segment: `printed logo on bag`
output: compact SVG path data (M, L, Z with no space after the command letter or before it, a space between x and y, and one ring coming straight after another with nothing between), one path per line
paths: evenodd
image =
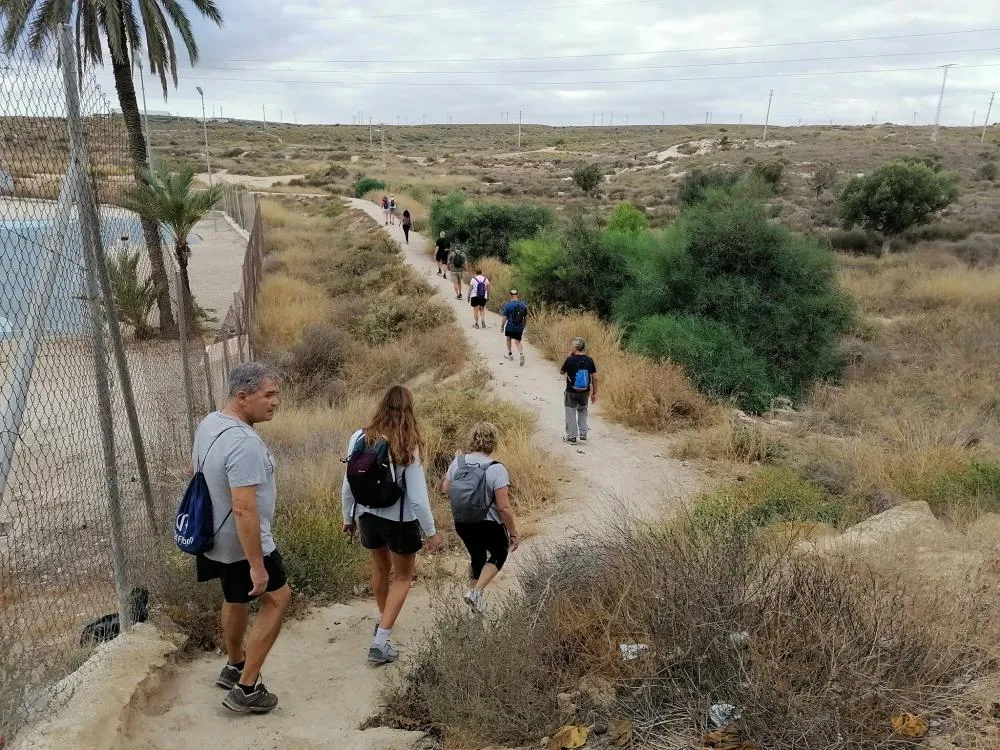
M176 530L180 535L184 535L186 533L189 520L189 514L185 513L182 513L177 515L175 523Z

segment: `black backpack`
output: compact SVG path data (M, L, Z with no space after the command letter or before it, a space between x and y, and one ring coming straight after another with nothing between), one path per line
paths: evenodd
M515 328L523 329L526 321L527 313L527 308L523 302L516 305L512 308L509 321Z
M465 266L466 258L463 252L457 249L453 254L452 261L453 268L458 269L463 269Z
M388 508L400 501L400 511L402 516L402 500L405 494L405 473L402 485L396 481L394 467L391 457L389 444L385 438L380 439L369 448L363 432L356 442L353 450L347 461L346 477L356 503L369 508Z

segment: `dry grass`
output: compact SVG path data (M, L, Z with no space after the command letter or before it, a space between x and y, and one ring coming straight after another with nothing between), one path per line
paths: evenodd
M304 281L280 272L266 276L261 286L260 297L262 301L258 316L258 328L260 337L270 347L292 347L301 343L303 331L308 327L326 320L330 314L329 301L323 290Z
M602 322L593 315L579 313L565 314L543 310L533 311L526 330L527 339L540 349L546 358L559 362L568 354L570 340L579 335L587 341L587 351L596 361L599 372L599 408L609 418L640 430L655 431L693 425L716 417L716 410L695 389L679 367L669 364L662 364L622 350L620 343L620 333L616 327Z
M728 420L721 421L685 435L673 452L676 457L690 459L694 458L743 464L762 463L772 462L787 451L786 446L767 429L762 425L746 422L732 415Z

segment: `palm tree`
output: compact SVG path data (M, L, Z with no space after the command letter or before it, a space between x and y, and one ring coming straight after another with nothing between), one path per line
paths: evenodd
M118 98L129 140L134 173L138 181L149 170L146 141L143 134L132 74L132 59L141 53L145 44L150 71L160 78L165 99L168 91L167 76L177 85L177 54L171 26L178 33L193 66L199 54L187 14L179 0L0 0L0 11L4 24L2 40L6 52L12 51L26 38L30 49L39 52L56 36L61 24L70 24L75 31L77 50L82 72L84 64L103 65L102 40L109 50ZM164 335L175 335L177 328L171 309L167 274L162 255L158 227L155 221L143 218L142 227L152 270L151 274L156 291L161 331ZM214 0L190 0L191 4L204 16L218 25L222 25L222 17Z
M184 167L178 172L172 174L163 164L154 172L147 170L134 194L131 206L142 218L165 225L173 236L175 256L180 270L186 318L190 325L196 325L196 309L190 288L188 266L191 251L188 239L195 226L223 197L222 187L218 185L197 191L193 189L194 171L189 167Z

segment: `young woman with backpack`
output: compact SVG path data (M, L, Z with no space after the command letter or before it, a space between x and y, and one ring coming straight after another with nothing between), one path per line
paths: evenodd
M409 234L412 224L410 213L408 209L404 209L402 216L402 221L401 225L404 233L405 243L409 245Z
M381 206L383 211L384 225L389 225L389 201L387 196L383 196L381 202Z
M417 553L423 545L421 531L426 539L428 551L434 552L441 546L442 539L436 528L428 497L425 474L420 459L422 439L413 408L412 393L402 386L393 386L386 392L368 425L353 434L348 444L347 469L342 487L343 532L353 538L357 533L363 546L370 551L373 565L373 589L379 612L379 621L368 652L368 661L376 665L396 661L399 652L387 641L409 593Z
M489 295L489 291L491 283L481 269L477 267L475 273L469 284L469 297L474 316L474 328L479 329L486 329L485 310Z
M485 590L502 568L509 554L519 547L517 522L509 497L510 476L505 466L491 457L499 443L499 431L493 423L481 422L472 427L468 441L469 453L458 453L449 468L442 488L449 497L457 533L463 542L470 556L470 587L463 597L477 614L485 614Z

